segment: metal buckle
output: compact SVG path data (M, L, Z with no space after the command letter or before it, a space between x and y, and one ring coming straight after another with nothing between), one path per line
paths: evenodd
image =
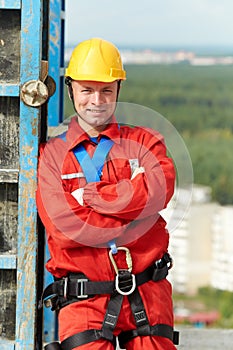
M44 304L46 308L48 308L52 307L52 299L54 298L50 297L49 298L44 300Z
M68 285L68 277L65 277L63 278L64 282L63 295L65 299L67 299L67 295Z
M82 278L84 279L77 279L76 288L76 297L79 298L88 298L88 295L86 294L84 294L84 282L88 282L88 279Z
M167 266L168 270L170 270L173 266L173 260L169 254L167 252L162 258L156 261L155 261L154 265L155 264L156 269L160 269L166 266Z
M54 294L45 299L44 300L44 306L47 308L51 308L52 311L55 310L57 303L58 298L56 294ZM43 305L43 304L41 304L40 309Z
M121 283L119 276L119 274L116 275L115 283L115 287L117 292L122 295L128 295L132 294L136 287L136 282L135 275L130 273L131 281L132 281L132 285L130 289L131 290L126 291L126 292L120 289L120 281Z
M169 254L169 261L167 262L168 270L170 270L173 266L173 260L171 256Z

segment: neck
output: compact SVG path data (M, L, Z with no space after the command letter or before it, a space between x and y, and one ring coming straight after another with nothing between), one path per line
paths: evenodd
M84 122L83 124L80 120L78 121L81 128L91 137L98 137L98 136L106 127L106 125L102 125L95 128L90 128L92 127L88 125L84 125Z
M77 120L81 128L91 137L98 137L99 134L104 130L105 130L112 118L112 117L104 124L93 127L88 124L78 115L77 116Z

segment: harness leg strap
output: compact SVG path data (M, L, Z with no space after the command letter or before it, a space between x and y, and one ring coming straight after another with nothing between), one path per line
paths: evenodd
M159 336L167 338L171 340L175 345L179 345L179 332L174 331L172 327L168 325L164 324L156 324L158 325L150 326L149 329L149 333L148 331L148 327L140 327L134 330L123 332L118 336L119 344L121 349L125 349L125 344L132 339L139 336Z
M138 289L134 289L136 290L130 295L128 297L129 303L130 301L131 310L133 314L137 328L141 327L143 326L144 328L148 327L148 332L149 330L149 323L145 308L140 294Z
M116 326L117 322L120 312L123 300L123 295L117 294L113 294L110 299L102 326L102 334L104 338L109 340L111 341L114 337L113 333Z
M76 347L93 342L102 338L112 342L115 347L116 342L116 338L113 333L118 319L122 304L123 296L119 294L113 294L110 299L105 316L101 330L92 329L81 332L74 335L64 340L61 344L61 350L71 350Z
M72 336L67 338L62 342L61 343L61 350L71 350L79 346L93 342L97 340L105 338L102 331L103 330L91 329L76 334ZM113 343L114 347L116 346L116 338L112 336L112 339L107 339Z
M138 336L159 336L167 338L171 340L174 344L179 345L179 332L174 332L172 327L168 325L164 324L158 324L154 326L149 326L149 322L143 302L140 294L137 288L133 293L128 296L131 308L135 321L137 329L130 331L122 332L119 336L119 341L120 347L124 349L124 345L130 340Z

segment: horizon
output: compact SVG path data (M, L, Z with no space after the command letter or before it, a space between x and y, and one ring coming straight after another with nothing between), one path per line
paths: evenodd
M163 44L165 45L157 44L148 45L146 44L136 44L114 43L120 51L123 50L139 51L143 51L148 50L161 52L164 51L168 52L183 51L190 51L196 54L203 55L220 55L218 54L227 55L233 55L233 47L229 44L230 45L222 44L217 44L213 45L209 44L207 45L199 44L201 45L193 44L194 45L186 44L181 45L177 44ZM75 43L68 43L65 45L65 49L70 49L75 47L79 42Z

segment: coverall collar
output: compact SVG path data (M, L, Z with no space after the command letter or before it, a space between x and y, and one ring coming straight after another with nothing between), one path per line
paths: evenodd
M80 143L84 141L89 141L90 139L89 135L81 128L77 120L77 117L73 117L71 120L67 133L67 140L70 144L69 149L70 151L72 149ZM114 142L119 144L120 142L120 131L119 126L116 120L115 116L113 116L112 119L111 123L108 124L105 129L101 132L99 136L103 135L114 141Z

